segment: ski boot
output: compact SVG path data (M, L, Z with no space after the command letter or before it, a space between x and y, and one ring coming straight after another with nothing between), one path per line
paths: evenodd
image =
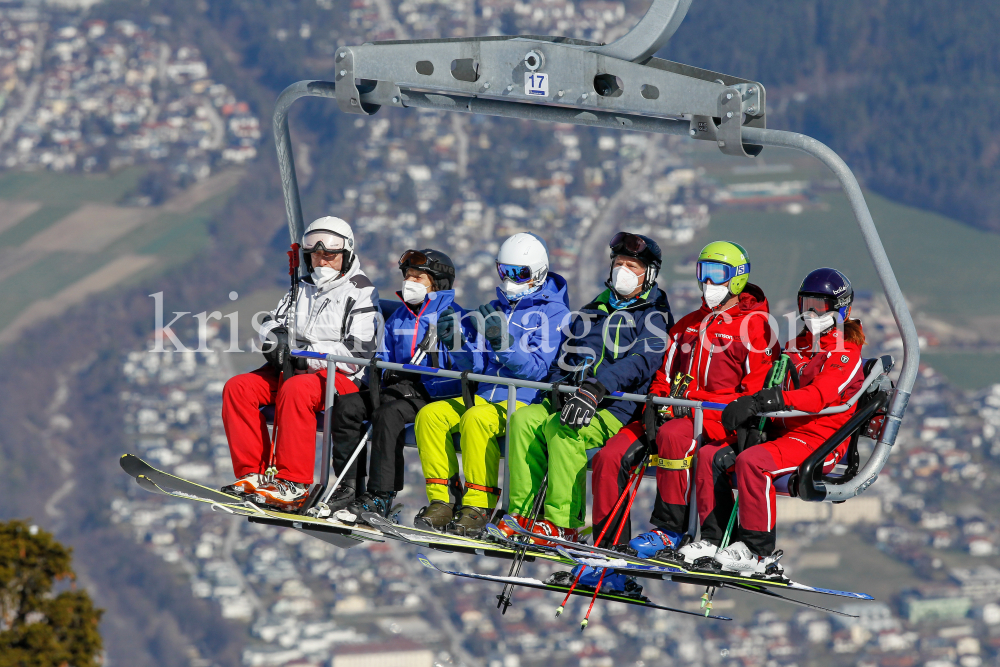
M680 543L682 535L672 531L667 531L656 528L653 529L634 538L629 542L629 547L635 550L637 557L645 559L651 558L667 549L671 551L675 550Z
M718 546L707 540L700 540L682 547L677 551L677 555L682 559L683 563L689 566L700 567L711 569L718 566L713 565L713 561L719 550Z
M580 535L578 529L560 527L547 520L543 519L535 522L532 532L539 536L531 540L533 544L537 544L543 546L556 546L555 544L544 539L544 537L554 537L565 541L574 542L579 542Z
M398 518L399 509L393 506L393 500L396 494L392 493L384 494L380 493L376 494L365 492L349 505L347 509L357 517L363 517L363 513L368 512L376 514L386 518L390 518L394 523L399 523Z
M632 577L609 569L604 573L602 582L602 569L580 564L576 566L569 572L563 571L555 572L545 580L545 584L567 587L571 586L578 576L577 589L594 592L600 582L600 593L620 595L639 600L644 599L642 595L643 587Z
M489 520L489 516L487 510L477 507L463 505L454 516L453 520L446 526L445 532L466 537L477 539L481 537Z
M309 485L275 478L272 483L257 488L252 498L256 502L285 512L295 512L301 508L309 498Z
M350 507L357 500L357 493L354 485L343 482L334 492L327 504L331 514Z
M506 518L499 521L496 525L497 527L506 537L511 538L519 534L507 523ZM520 528L527 529L530 524L530 520L518 514L510 514L509 517L513 519Z
M725 572L734 572L743 576L766 577L782 577L783 569L778 562L784 553L780 550L769 556L763 557L755 554L742 542L736 542L717 552L714 557L715 563Z
M242 499L243 497L254 494L257 488L266 484L266 476L259 473L251 473L242 477L231 484L221 487L220 492L236 496Z
M429 505L419 510L414 519L414 527L419 529L437 532L443 532L455 515L452 504L444 501L436 500L432 500Z

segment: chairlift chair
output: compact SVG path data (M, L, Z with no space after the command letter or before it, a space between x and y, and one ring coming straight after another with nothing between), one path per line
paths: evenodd
M334 99L342 112L370 117L384 107L432 109L672 135L715 142L723 154L752 159L767 146L794 148L820 159L835 175L846 193L903 342L903 361L896 386L886 384L892 359L880 361L878 406L869 401L845 427L838 443L870 424L880 410L879 430L867 432L877 442L865 465L853 464L849 474L823 476L814 459L821 461L829 442L804 464L797 481L798 496L804 500L841 502L863 492L874 482L892 450L915 380L919 363L918 335L858 182L847 164L830 148L809 136L766 128L766 91L761 83L657 58L652 55L666 44L681 23L693 0L653 0L651 7L630 32L608 45L551 36L498 36L426 40L369 42L337 48L333 80L305 80L290 85L277 99L273 123L289 232L293 243L302 237L304 224L288 124L288 110L297 99L310 96ZM334 392L327 392L322 488L329 483L329 421ZM700 426L701 409L697 409L695 422ZM674 398L656 401L677 404ZM508 415L515 409L511 398Z

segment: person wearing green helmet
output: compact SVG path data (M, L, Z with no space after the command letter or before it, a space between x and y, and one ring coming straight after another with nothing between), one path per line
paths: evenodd
M747 251L740 245L726 241L716 241L705 246L698 258L696 274L703 293L703 306L681 318L670 330L665 357L650 386L649 393L660 396L675 395L695 400L710 400L715 393L753 392L761 389L773 355L768 305L763 290L749 282L750 261ZM627 543L645 558L661 550L678 548L686 526L691 475L691 464L697 443L691 411L687 408L665 407L660 410L655 447L658 491L651 520L653 529L631 540L629 530L623 530L618 541ZM629 424L610 440L593 463L594 515L595 534L608 520L615 523L605 534L613 536L622 517L610 515L632 469L642 458L645 422L641 419ZM703 431L707 441L725 437L718 411L705 411Z

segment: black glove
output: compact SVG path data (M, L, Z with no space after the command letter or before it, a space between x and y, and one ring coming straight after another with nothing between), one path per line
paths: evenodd
M483 317L485 330L479 330L479 323L478 318L473 318L473 325L487 340L494 351L499 351L513 346L515 340L507 331L507 324L503 313L489 304L478 307L478 311Z
M453 350L463 344L461 328L456 326L457 319L454 310L450 307L439 314L437 322L437 336L439 341L449 350Z
M786 410L780 386L761 390L750 396L743 396L727 405L722 414L722 425L728 431L733 431L740 427L747 425L751 418L762 412L776 412Z
M265 338L263 346L263 353L266 360L272 367L281 372L285 365L290 353L287 328L280 326L269 331Z
M564 405L560 417L560 423L577 429L590 424L601 402L608 393L605 387L595 378L588 378Z
M784 402L782 389L779 385L771 388L763 389L754 394L759 412L779 412L787 409Z
M308 366L308 361L306 358L298 357L293 357L291 361L294 371L307 371L309 367Z
M738 428L744 425L759 412L755 395L743 396L728 404L722 413L721 420L724 429L728 431L734 431Z

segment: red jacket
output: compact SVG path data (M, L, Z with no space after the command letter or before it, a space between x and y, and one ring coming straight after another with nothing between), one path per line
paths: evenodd
M757 285L747 284L736 305L720 312L713 311L703 302L701 308L683 317L670 331L664 363L654 376L648 392L661 396L669 396L671 381L679 371L694 376L686 396L693 400L716 400L715 394L753 393L761 389L777 348L776 341L772 346L768 316L769 310L765 295ZM706 410L704 414L705 432L710 440L724 437L725 433L721 426L721 411Z
M843 404L860 390L864 380L861 346L843 338L843 332L834 328L820 336L818 350L813 351L813 335L805 330L797 338L786 345L785 353L789 355L799 374L800 388L794 390L789 377L783 391L783 399L787 408L810 412L817 412L825 408ZM811 445L818 446L850 419L856 409L853 405L848 411L832 415L789 418L778 420L781 435L793 435Z

